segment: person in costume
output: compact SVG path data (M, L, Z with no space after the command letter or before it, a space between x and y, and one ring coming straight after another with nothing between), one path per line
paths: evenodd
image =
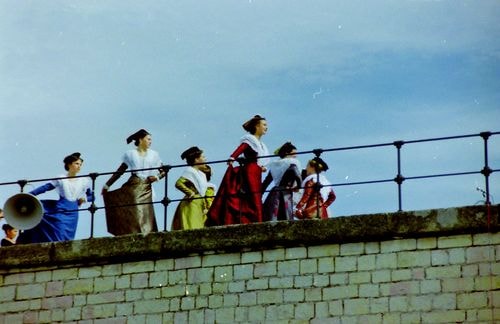
M262 193L261 189L262 181L262 173L266 171L265 165L267 164L269 158L261 158L269 155L267 147L261 140L262 136L266 134L268 128L266 118L256 115L241 126L249 133L241 137L240 144L231 155L228 163L229 165L223 178L219 189L208 214L207 224L211 226L235 224L243 224L257 222L262 222L263 218L262 213ZM239 159L241 166L233 167L232 162L242 155L245 158Z
M16 244L16 237L18 233L18 230L12 227L11 225L7 224L3 224L2 227L5 233L5 238L3 238L0 242L0 246L11 246Z
M54 180L33 190L29 193L36 196L52 190L56 189L59 195L59 200L41 200L44 211L41 221L34 228L22 231L18 239L18 243L30 243L49 242L73 240L75 236L78 222L80 206L86 202L92 202L94 198L91 188L91 180L87 177L77 177L83 164L83 160L80 153L76 152L65 157L63 161L65 170L68 172L59 176L60 179Z
M102 192L106 209L106 216L108 231L114 235L119 235L135 233L145 233L154 232L158 230L153 204L153 192L152 183L157 181L164 177L164 172L161 170L162 162L158 153L150 148L152 143L152 135L143 128L126 138L127 145L133 142L136 148L126 151L122 158L122 162L117 170L104 185ZM123 174L128 169L132 170L130 178L118 189L111 191L107 191Z
M206 160L202 150L195 146L188 149L181 154L181 159L185 160L188 165L181 176L176 182L175 187L185 195L183 200L179 204L176 209L172 223L171 230L182 230L203 228L207 217L206 214L208 210L208 203L205 198L208 187L208 182L205 173L201 170L204 168Z
M264 180L262 187L264 193L270 183L274 181L274 186L268 194L264 202L263 209L263 213L264 221L288 220L294 220L294 214L293 210L294 205L293 194L298 192L302 181L300 173L301 167L300 163L296 158L297 149L291 142L286 142L275 153L279 155L280 159L269 163L268 168L269 172Z
M297 205L295 214L298 219L325 219L329 217L328 208L335 200L336 196L329 182L326 178L323 173L328 170L328 165L320 157L316 157L308 162L306 169L307 177L303 180L302 185L304 191L302 197Z

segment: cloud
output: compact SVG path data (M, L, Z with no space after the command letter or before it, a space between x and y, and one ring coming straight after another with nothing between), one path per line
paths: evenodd
M272 150L290 139L302 150L361 145L494 130L500 117L498 88L500 84L499 71L500 6L497 1L314 1L184 1L180 2L144 1L23 1L5 0L0 2L0 128L2 157L0 167L4 172L1 181L54 176L62 172L60 159L76 149L85 154L85 172L115 170L127 146L123 139L139 128L147 128L153 135L153 144L167 164L181 163L179 153L193 144L204 148L208 159L224 159L232 152L243 132L241 124L256 112L266 116L271 127L264 140ZM393 147L386 153L332 154L328 156L336 166L331 181L393 176L393 168L386 169L384 161L393 161ZM392 184L368 191L364 188L339 188L338 212L346 214L359 211L351 207L361 200L366 207L392 208ZM16 190L15 186L0 191L0 201ZM225 165L215 167L215 183L223 175ZM176 196L181 194L171 188L170 194ZM380 200L368 199L372 195Z

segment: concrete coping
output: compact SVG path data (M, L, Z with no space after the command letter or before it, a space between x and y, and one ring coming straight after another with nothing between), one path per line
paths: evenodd
M360 215L339 217L323 220L284 221L214 227L192 230L150 233L146 235L139 234L59 242L0 247L0 269L12 270L25 268L69 266L76 265L90 265L119 262L150 260L217 252L231 252L270 249L276 247L307 246L338 243L381 241L402 238L413 238L459 234L495 232L499 230L499 213L500 205L488 206L481 205L417 211Z

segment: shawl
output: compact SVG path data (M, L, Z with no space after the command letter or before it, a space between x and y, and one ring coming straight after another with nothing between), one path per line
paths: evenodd
M269 153L267 146L261 141L258 138L251 134L246 134L241 138L240 142L248 144L258 155L258 157L266 156L270 154ZM268 164L269 162L269 158L262 158L258 159L258 161L259 166L264 166Z
M274 182L277 187L280 183L284 174L289 168L292 165L296 165L299 170L301 170L301 165L299 161L295 158L290 157L287 157L271 162L268 166Z
M208 188L208 183L206 179L205 173L191 166L186 167L186 168L181 176L182 177L190 181L195 187L198 192L201 196L205 196L207 188Z

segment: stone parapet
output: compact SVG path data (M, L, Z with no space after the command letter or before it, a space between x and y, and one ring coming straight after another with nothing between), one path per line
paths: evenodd
M181 257L209 251L228 252L250 251L254 249L270 249L275 247L308 246L343 243L341 251L334 252L346 258L345 267L353 267L348 263L349 256L358 255L370 246L365 247L363 242L388 241L377 247L384 253L406 250L414 250L423 246L443 248L451 248L464 245L463 239L473 240L470 236L463 237L456 234L472 234L498 231L499 227L499 205L488 207L484 206L475 206L407 212L361 215L320 220L312 220L289 222L274 222L216 227L194 230L153 233L146 235L130 235L51 243L24 245L0 248L0 269L25 268L42 266L81 265L162 259L172 257ZM426 254L416 251L404 256L389 255L381 259L377 259L375 263L403 266L425 266L445 258L460 258L460 254L448 256ZM481 258L481 250L470 250L467 258ZM218 260L216 255L206 261L211 263L218 262L222 264L231 263L231 260ZM135 271L149 271L145 267L151 267L151 263L141 263ZM390 240L400 239L396 248ZM289 253L305 253L300 248ZM253 254L246 254L245 257L251 258ZM417 242L417 238L428 238ZM320 266L327 267L324 261ZM472 240L467 243L472 246ZM272 255L265 256L272 259ZM368 262L365 267L371 266Z
M260 323L500 323L500 235L498 231L498 207L473 206L467 207L415 212L342 217L328 220L267 223L152 234L144 236L134 235L77 241L0 248L0 323Z

